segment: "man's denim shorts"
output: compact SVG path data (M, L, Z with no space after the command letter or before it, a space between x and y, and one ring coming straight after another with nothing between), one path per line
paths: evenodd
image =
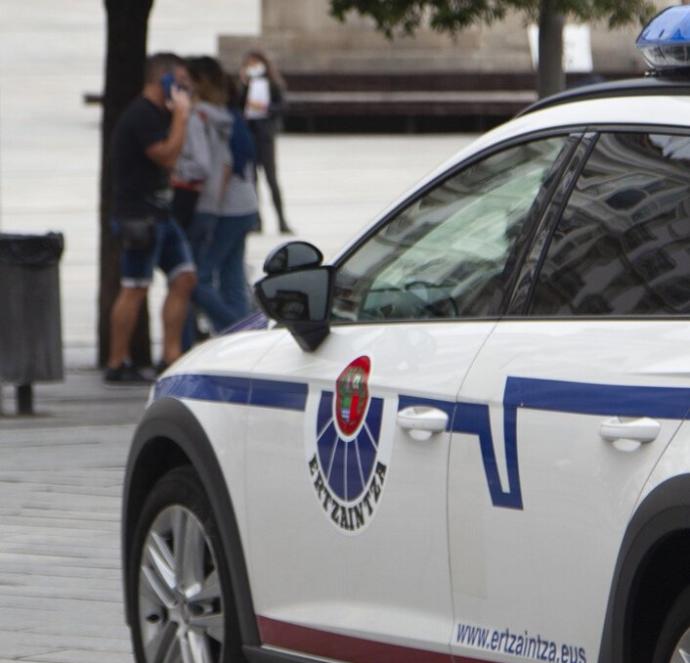
M155 266L159 267L166 275L169 282L173 281L180 273L196 271L190 247L182 230L171 217L166 220L160 220L155 224L156 234L154 246L147 250L122 250L121 259L121 286L130 288L147 287L152 283ZM113 219L111 224L114 236L120 236L120 225L117 219Z

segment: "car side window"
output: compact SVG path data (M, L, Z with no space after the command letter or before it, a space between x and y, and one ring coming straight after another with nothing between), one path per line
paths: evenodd
M551 240L535 286L530 313L537 316L608 316L690 314L690 137L641 133L608 133L600 136L577 182Z
M498 315L514 269L516 246L520 245L538 196L553 173L559 156L567 152L568 136L561 136L538 140L512 147L483 159L449 178L416 200L382 227L339 266L336 276L332 313L333 321L361 322L366 321L480 317Z

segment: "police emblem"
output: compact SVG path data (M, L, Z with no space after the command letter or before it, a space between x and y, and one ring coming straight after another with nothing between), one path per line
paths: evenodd
M386 478L387 460L380 447L384 399L370 396L368 382L371 371L371 359L365 355L353 360L342 372L335 383L335 392L322 391L316 409L316 443L314 448L314 433L312 428L311 437L312 443L307 445L309 476L322 508L334 524L347 533L357 533L369 524L380 500Z

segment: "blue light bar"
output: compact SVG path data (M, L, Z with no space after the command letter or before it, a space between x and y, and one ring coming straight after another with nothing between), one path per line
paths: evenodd
M690 6L674 6L664 10L653 18L644 28L636 41L636 45L649 65L656 70L662 70L684 68L690 68Z

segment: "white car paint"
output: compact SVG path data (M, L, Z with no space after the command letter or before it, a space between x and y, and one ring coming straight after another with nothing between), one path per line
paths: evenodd
M599 398L598 387L686 389L690 372L690 328L685 321L507 321L337 325L317 352L305 354L284 329L244 332L207 342L172 367L165 378L188 375L230 376L306 385L304 411L267 406L256 407L183 399L210 437L237 513L256 611L261 617L320 631L486 661L533 661L534 656L499 653L460 640L460 627L487 628L489 634L547 639L557 645L559 661L572 654L574 663L596 662L614 569L625 530L642 499L667 478L690 472L689 430L681 417L654 417L661 430L653 443L615 444L602 438L601 425L617 417L627 421L615 402L606 412L579 412L575 406L532 406L515 395L516 446L519 457L519 505L506 442L506 387L509 380L563 382L588 385ZM385 495L372 517L357 532L339 530L319 503L309 462L322 392L334 390L339 373L361 354L371 358L370 395L383 400L382 445L387 446ZM389 207L391 211L417 189L495 145L537 132L583 126L659 124L690 128L690 100L676 96L580 101L528 114L486 134ZM496 465L495 494L488 487L487 462L476 432L449 430L418 441L395 422L396 401L402 394L412 401L486 407Z

